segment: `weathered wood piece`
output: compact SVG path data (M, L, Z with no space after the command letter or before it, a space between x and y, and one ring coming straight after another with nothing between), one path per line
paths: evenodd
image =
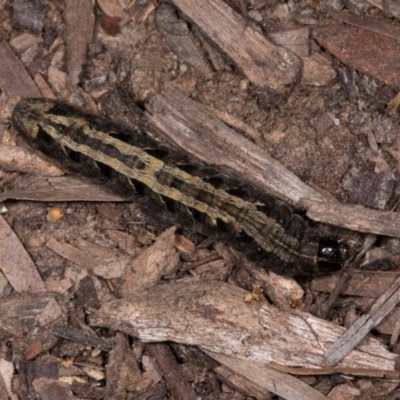
M325 365L332 366L339 362L344 357L364 339L368 333L380 323L393 309L400 302L400 278L398 278L391 286L375 303L368 314L361 316L348 330L325 354Z
M307 212L307 216L313 220L367 233L372 233L376 234L396 237L400 237L400 214L394 212L373 210L359 205L349 205L340 203L326 202L324 203L320 202L312 204Z
M332 343L336 341L344 332L344 328L305 313L293 313L278 309L266 303L248 303L244 301L249 292L226 283L211 281L203 282L182 282L174 284L163 285L124 299L108 303L90 316L91 324L120 330L148 342L173 341L202 347L207 350L224 354L228 354L240 359L262 362L275 362L282 365L315 368L323 368L324 354ZM394 371L394 361L397 355L390 352L375 339L368 338L358 348L350 353L338 364L338 368L374 368L382 370Z
M268 41L260 32L249 26L244 19L225 3L221 0L204 0L200 2L193 0L173 0L173 3L197 25L205 35L236 63L257 89L276 96L287 96L298 82L301 74L301 60L291 52Z
M151 127L174 144L207 164L215 165L222 169L235 175L240 179L247 181L285 201L294 206L307 208L311 203L324 200L323 196L305 184L297 177L259 147L228 127L211 113L205 106L191 99L184 93L176 89L169 89L154 97L147 106L147 116Z
M0 268L16 292L45 292L46 290L45 286L34 264L23 246L13 231L4 219L0 215Z

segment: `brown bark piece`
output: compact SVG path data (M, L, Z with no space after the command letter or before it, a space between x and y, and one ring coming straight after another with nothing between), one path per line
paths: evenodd
M348 271L349 277L349 281L342 291L341 295L355 296L371 298L375 298L380 297L399 276L399 272L389 272L350 270ZM318 277L317 277L311 281L311 290L315 291L331 293L336 287L340 278L339 275L327 275Z
M0 215L0 268L16 292L44 292L46 289L41 277L38 272L34 264L18 238L4 219Z
M270 42L260 33L247 24L244 19L225 3L221 0L204 0L200 2L195 0L173 0L174 4L196 24L224 53L228 55L259 90L279 96L287 96L300 79L301 67L301 62L298 57L286 49L276 46Z
M110 400L125 398L127 387L132 384L138 381L142 378L141 372L133 352L129 344L128 338L122 332L116 332L115 345L113 349L109 352L108 363L106 367L106 384L105 399Z
M55 302L54 296L44 293L38 294L28 295L10 296L1 298L0 307L0 330L16 337L23 337L30 333L37 333L43 324L42 316L45 311L47 313L49 302ZM46 320L47 323L52 322L63 316L59 308L50 316L48 313Z
M400 55L398 49L400 45L399 41L393 38L353 26L334 24L336 25L322 26L313 28L313 37L324 47L341 61L348 66L371 76L375 79L391 87L398 87L400 84Z
M396 324L398 324L400 320L400 308L395 308L392 313L379 324L376 329L381 333L384 334L392 335L396 327Z
M72 283L71 279L67 278L68 279L61 279L51 280L49 279L45 281L45 286L48 292L55 292L61 294L65 294L73 285L73 281Z
M98 311L91 315L91 324L121 330L144 341L171 341L200 346L207 350L224 354L230 354L236 358L261 362L276 362L282 365L322 368L324 360L323 355L328 349L344 332L344 328L305 313L293 313L277 309L266 303L258 304L248 303L244 301L249 292L225 283L208 281L191 283L185 282L158 286L140 294L106 304ZM366 337L365 341L343 359L337 367L342 368L376 368L382 370L394 371L394 361L397 356L390 352L375 339Z
M168 345L163 343L158 343L154 344L149 344L147 348L152 356L156 359L157 364L162 372L172 396L173 400L194 400L196 397L191 386L182 374L182 372Z
M20 61L11 50L5 41L0 41L0 85L9 98L26 97L40 97L41 95L38 89Z
M94 26L94 17L93 4L91 1L83 0L67 0L65 3L65 13L64 13L66 25L67 63L69 85L75 85L79 83L79 76L86 58L86 50L88 43L92 41Z
M62 400L73 400L76 398L73 394L69 384L60 380L57 380L45 378L41 378L33 380L32 384L35 390L42 400L55 400L53 399Z
M123 276L123 280L122 293L124 297L142 290L147 289L157 284L157 283L163 275L168 275L174 271L179 261L179 254L174 246L175 240L175 233L176 227L171 227L159 236L154 244L141 253L126 266Z
M34 338L28 345L28 346L25 350L24 355L27 360L31 360L33 359L42 352L44 348L43 346L43 342L38 338Z
M193 40L186 22L179 19L173 7L167 4L161 4L156 11L156 21L158 29L162 35L171 51L177 55L180 59L185 61L199 70L203 75L208 76L212 73L211 69L204 56L196 46Z

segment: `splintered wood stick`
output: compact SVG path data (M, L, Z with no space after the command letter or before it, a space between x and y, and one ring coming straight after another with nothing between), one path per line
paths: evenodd
M372 307L369 313L362 316L355 322L325 354L325 366L333 366L341 360L365 338L367 334L381 322L394 308L400 302L400 278L398 278L380 298L375 303Z

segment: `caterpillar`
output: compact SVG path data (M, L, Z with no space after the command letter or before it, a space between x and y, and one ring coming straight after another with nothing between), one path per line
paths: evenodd
M27 98L19 102L13 111L12 120L13 126L31 146L73 172L90 178L141 204L152 214L169 213L174 224L208 235L217 235L263 267L287 275L315 275L340 269L346 257L347 247L338 240L316 235L302 216L294 212L288 205L250 185L228 176L213 168L191 159L187 155L170 148L139 131L135 131L101 116L89 114L60 101L40 98Z

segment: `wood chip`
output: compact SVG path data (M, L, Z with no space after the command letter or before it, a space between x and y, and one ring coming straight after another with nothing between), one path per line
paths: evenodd
M115 338L115 345L108 355L108 362L106 368L106 394L105 398L114 398L116 399L125 397L127 387L142 379L142 375L138 364L134 354L130 346L129 340L127 336L120 332L117 332ZM114 372L118 370L118 374Z
M333 13L331 15L333 18L351 25L384 35L395 39L400 41L400 28L398 24L385 18L381 17L378 15L371 16L365 15L356 15L356 14L344 11Z
M297 29L282 31L273 32L269 33L269 38L273 39L273 42L278 45L288 49L300 57L307 57L309 54L310 41L309 38L309 28L300 28Z
M63 294L67 292L72 286L73 284L71 280L72 279L66 278L68 279L55 280L51 280L49 279L45 281L45 286L47 291L52 292Z
M300 79L301 65L299 58L289 51L281 47L276 46L270 42L258 31L249 26L246 21L222 0L204 0L200 3L195 0L173 0L174 4L196 24L202 31L209 38L229 56L255 86L259 90L265 94L273 92L276 96L287 96Z
M91 42L94 31L94 16L93 3L85 0L68 0L65 4L65 12L64 12L66 27L67 63L68 73L68 81L70 85L75 85L79 83L79 76L86 58L87 45Z
M102 11L109 17L112 18L116 18L120 20L127 19L128 17L127 13L126 13L118 0L98 0L97 2Z
M20 293L23 292L43 292L47 290L34 264L25 249L22 245L18 238L4 219L0 215L0 268L15 291Z
M108 230L107 232L110 239L114 241L119 247L127 253L132 256L136 256L138 253L138 243L137 238L133 236L124 232L123 232L116 230Z
M316 53L308 57L303 57L303 67L302 84L305 84L317 86L324 86L328 84L337 76L336 72L326 58Z
M159 236L155 243L142 252L126 266L123 277L123 283L122 292L123 296L127 296L133 293L155 286L163 275L171 274L177 267L179 260L179 254L174 246L175 240L175 233L176 227L171 227Z
M36 85L39 89L42 95L47 98L52 99L56 99L56 97L48 84L45 80L40 73L37 73L34 78L34 81Z
M9 42L10 46L14 48L17 51L24 51L30 47L39 43L43 42L43 39L39 36L28 33L24 33L16 37Z

